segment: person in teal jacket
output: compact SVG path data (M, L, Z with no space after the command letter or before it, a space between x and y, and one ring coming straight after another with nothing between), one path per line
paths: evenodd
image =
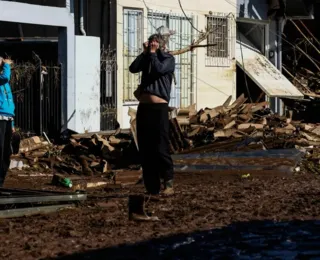
M0 187L2 187L10 165L10 159L12 152L11 144L12 134L14 131L14 125L15 107L12 93L10 85L11 69L11 62L0 57Z

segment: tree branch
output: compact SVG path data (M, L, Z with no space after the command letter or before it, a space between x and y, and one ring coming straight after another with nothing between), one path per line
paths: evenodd
M190 51L193 51L194 48L203 47L207 47L214 46L217 44L212 44L200 45L200 43L207 39L207 38L212 31L206 29L206 31L201 33L198 39L195 41L190 45L186 47L179 50L170 51L169 53L172 55L180 55Z

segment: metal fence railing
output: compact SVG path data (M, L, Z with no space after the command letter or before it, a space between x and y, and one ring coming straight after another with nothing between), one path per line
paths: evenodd
M24 132L30 132L36 134L41 134L45 132L50 136L54 136L61 131L61 90L60 83L61 67L51 61L49 62L42 61L38 56L34 54L34 60L30 61L16 61L12 69L11 82L11 86L14 98L16 108L15 111L15 125Z

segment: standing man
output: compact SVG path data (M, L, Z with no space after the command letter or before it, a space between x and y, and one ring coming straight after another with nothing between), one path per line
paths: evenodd
M149 36L148 42L143 44L144 50L129 67L130 73L137 73L142 72L142 77L140 86L135 94L139 101L137 116L137 135L139 151L141 156L144 182L147 193L153 195L159 195L161 188L161 179L164 179L164 195L171 195L174 193L173 186L173 164L169 148L169 113L168 104L170 100L171 87L174 75L175 65L175 60L173 56L166 51L166 42L160 33Z
M11 90L9 83L11 74L11 60L6 60L0 57L0 187L2 187L8 170L10 165L10 157L12 152L11 145L12 132L14 131L14 126L13 122L14 114L15 107Z

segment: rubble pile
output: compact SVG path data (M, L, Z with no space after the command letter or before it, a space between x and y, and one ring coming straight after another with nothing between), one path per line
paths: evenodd
M195 105L182 109L171 108L169 112L170 124L170 148L172 154L188 154L197 153L243 151L281 149L297 148L306 150L309 164L303 165L308 169L318 168L320 157L320 125L307 123L292 120L292 113L282 117L272 113L267 102L253 103L247 103L246 96L242 95L231 104L231 96L222 105L214 108L207 108L196 111ZM53 170L62 173L91 176L97 174L105 174L115 169L139 167L138 149L136 141L135 111L130 108L129 113L131 117L131 129L94 133L72 134L67 145L52 145L50 141L36 136L22 140L19 154L14 156L12 168L16 167L20 168L25 167L38 170Z
M178 124L180 130L184 136L184 140L177 142L171 133L171 144L180 143L184 145L171 145L172 153L184 153L222 151L253 150L260 150L284 148L293 148L298 145L301 146L320 145L320 126L313 124L307 124L300 121L293 121L291 112L288 117L283 117L273 114L269 108L267 108L268 102L254 103L245 103L248 99L241 95L236 101L230 104L231 97L222 105L214 108L206 108L199 111L195 111L194 106L184 109L175 111L174 119L171 120L172 125ZM178 132L175 136L181 136ZM175 132L173 127L170 131Z
M294 85L296 85L301 91L307 95L313 94L320 95L320 73L315 73L307 69L303 68L297 72L295 77L293 81Z
M25 167L26 168L38 170L53 169L61 173L76 174L78 175L83 174L89 176L96 174L106 173L111 170L114 166L119 164L124 157L124 150L131 148L132 138L131 133L122 132L120 129L115 132L104 135L102 131L100 134L76 134L72 135L68 144L66 145L54 145L37 136L25 139L21 141L19 153L18 155L13 156L13 162L19 162L16 167L21 168Z
M311 147L313 146L306 148L306 154L305 159L302 163L302 167L306 172L310 172L316 174L320 174L320 147Z

